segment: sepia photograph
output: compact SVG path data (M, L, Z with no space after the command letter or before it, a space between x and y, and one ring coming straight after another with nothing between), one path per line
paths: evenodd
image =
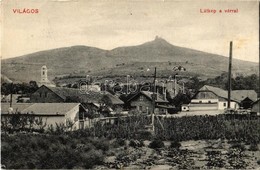
M131 170L144 169L151 170L200 169L260 169L260 92L259 65L260 53L259 38L260 0L254 0L104 0L0 0L1 45L0 49L1 59L1 155L0 159L1 169L114 169Z

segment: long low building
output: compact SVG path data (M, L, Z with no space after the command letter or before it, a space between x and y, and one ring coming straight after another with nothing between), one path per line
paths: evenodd
M72 123L74 125L70 128L73 130L79 129L81 125L81 121L82 117L81 115L83 115L88 111L79 103L25 103L15 104L10 108L9 104L2 103L1 106L1 113L2 119L10 117L14 115L15 114L19 113L22 115L30 116L34 116L36 118L40 118L42 119L44 125L46 123L45 129L46 129L51 126L55 129L57 125L65 125L69 122L68 121Z
M193 96L193 98L188 106L188 110L192 111L209 110L223 110L227 109L228 105L228 92L222 89L216 87L205 85ZM257 95L255 91L253 90L236 90L231 92L231 97L230 108L234 109L238 109L240 107L249 108L253 102L257 100Z

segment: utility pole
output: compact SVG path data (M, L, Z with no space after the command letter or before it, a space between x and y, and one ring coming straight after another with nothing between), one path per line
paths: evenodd
M155 102L156 98L155 94L156 90L156 66L155 69L154 74L153 89L153 93L152 98L153 102L152 113L152 129L153 133L155 128L154 127L154 123L155 109Z
M10 108L12 108L12 104L13 92L13 81L11 84L11 88L10 92L11 90L10 99Z
M259 30L259 62L260 62L260 28ZM259 69L258 76L260 76L260 67L260 63L259 64ZM258 1L259 4L258 11L260 11L260 2ZM260 95L260 91L258 89L258 95ZM258 81L259 79L259 85L260 83L260 77L259 77ZM259 14L259 20L260 18L260 12ZM259 23L259 29L260 27L260 21ZM258 109L258 111L259 111L259 110Z
M230 109L231 92L231 83L232 69L232 48L233 44L231 40L230 44L229 57L229 63L228 78L228 107L227 105L228 109Z

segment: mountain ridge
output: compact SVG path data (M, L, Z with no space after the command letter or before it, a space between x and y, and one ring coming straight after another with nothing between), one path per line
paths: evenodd
M221 74L223 72L227 71L228 61L228 57L183 47L176 46L171 44L163 38L157 36L154 40L146 42L142 44L134 46L124 46L115 48L111 50L106 50L95 47L81 45L45 50L17 57L2 60L2 74L11 79L22 81L39 80L40 70L41 65L47 65L52 80L54 77L71 74L96 74L101 73L104 77L106 73L111 73L118 76L117 72L128 74L127 70L123 67L119 67L118 65L126 66L137 72L141 72L135 67L143 67L134 63L143 62L153 62L158 66L158 70L164 71L164 69L171 70L174 64L182 63L186 63L186 67L188 68L188 72L195 72L200 74L200 76L211 77ZM234 72L250 74L257 73L257 69L258 63L243 60L233 59ZM206 75L207 70L211 70L211 75ZM168 63L168 65L162 64L163 66L158 65L157 63ZM199 66L205 70L199 70ZM172 74L171 71L166 74ZM114 74L111 70L115 70Z

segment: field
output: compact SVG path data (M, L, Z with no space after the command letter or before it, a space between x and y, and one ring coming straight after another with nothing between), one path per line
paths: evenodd
M81 130L70 132L59 129L59 131L45 131L44 133L24 132L20 132L6 133L2 131L1 142L2 167L13 169L23 168L28 169L40 168L43 169L57 169L61 168L70 169L84 169L88 168L101 169L113 168L138 169L144 168L155 169L161 168L188 169L200 168L204 169L209 168L242 169L249 168L254 169L260 167L260 118L250 116L240 117L218 115L220 116L198 116L174 118L155 119L155 134L153 135L144 129L151 121L149 117L143 116L133 116L126 119L119 119L114 125L97 123L92 129Z

